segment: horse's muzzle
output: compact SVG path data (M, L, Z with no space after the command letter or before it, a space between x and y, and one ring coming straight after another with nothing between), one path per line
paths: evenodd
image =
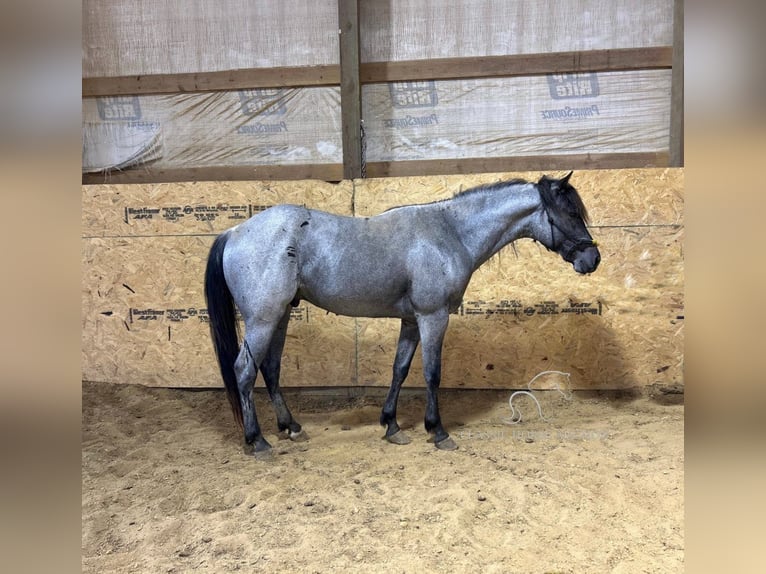
M601 261L599 249L594 245L592 245L580 250L576 251L572 262L575 272L582 274L586 274L594 272Z

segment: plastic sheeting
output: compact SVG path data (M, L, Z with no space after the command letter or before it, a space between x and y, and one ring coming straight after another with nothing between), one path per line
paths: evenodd
M366 162L600 153L662 152L669 148L671 71L652 70L445 81L399 82L362 86L362 113L365 129ZM339 88L266 89L165 96L133 96L85 99L83 106L83 170L88 173L148 164L156 168L341 163L342 154Z
M83 78L116 76L208 72L239 69L338 64L337 2L317 2L313 0L275 0L253 2L245 0L83 0Z
M439 58L523 54L662 46L672 45L673 0L389 0L360 2L360 57L363 62L418 60Z
M613 153L663 151L669 147L669 131L671 74L669 70L547 75L543 76L445 81L399 82L364 86L362 91L363 111L366 137L367 161L382 161L587 153Z
M661 152L669 150L671 70L650 70L463 80L402 82L363 85L362 94L366 162L599 153ZM179 168L314 164L343 163L339 87L306 87L83 99L83 172L97 172L134 167ZM199 73L227 70L338 64L337 2L298 0L247 2L243 0L138 0L130 2L84 0L83 7L83 77L92 78L128 75ZM360 56L361 62L423 60L423 78L427 78L428 59L664 46L673 42L673 0L518 0L389 0L360 3Z
M243 0L83 0L83 78L133 75L191 73L240 69L291 66L338 64L338 9L336 1L292 0L270 0L254 2ZM672 45L673 0L366 0L359 3L361 61L369 62L643 47Z
M162 168L225 166L341 163L342 155L339 87L319 87L294 89L266 89L156 96L126 96L83 99L83 172L94 172L145 165Z

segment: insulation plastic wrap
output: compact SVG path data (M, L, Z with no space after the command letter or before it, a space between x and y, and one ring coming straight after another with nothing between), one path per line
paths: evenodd
M438 58L524 54L661 46L672 45L673 0L390 0L360 2L360 57L363 62L422 60Z
M83 78L133 75L193 73L254 68L338 64L337 6L336 2L318 2L311 0L248 1L240 0L83 0Z
M382 161L530 155L556 155L573 153L612 153L668 150L671 75L669 70L601 73L561 74L545 76L445 81L399 82L364 86L362 94L368 161Z
M160 168L257 165L262 164L307 164L338 163L342 161L339 88L332 87L290 89L266 89L156 96L126 96L83 99L83 173L145 165Z
M428 59L666 46L673 44L673 0L408 0L359 3L361 62L423 61L422 81L369 84L361 88L367 162L598 153L664 152L669 149L671 70L654 70L440 81L428 81ZM169 168L226 167L342 163L340 90L338 86L249 90L168 95L89 98L83 100L83 172L98 172L134 167ZM229 70L338 64L338 2L219 0L138 0L131 2L85 0L83 4L83 77L96 78L131 75L201 73Z

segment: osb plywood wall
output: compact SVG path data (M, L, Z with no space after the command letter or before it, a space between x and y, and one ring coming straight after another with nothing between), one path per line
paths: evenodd
M591 214L592 235L599 242L603 261L595 274L582 277L560 258L529 240L520 240L491 260L474 275L459 312L451 317L444 353L443 387L522 389L537 372L553 369L570 372L573 389L620 389L660 383L681 383L683 363L683 169L579 171L572 177ZM333 184L311 181L283 182L240 182L83 186L83 227L82 362L84 379L159 386L196 387L221 385L209 337L203 290L203 275L208 250L217 233L268 206L286 201L347 215L369 216L395 205L433 201L479 184L515 177L538 179L540 172L356 180ZM293 310L283 362L283 386L388 386L398 333L397 320L340 318L304 302ZM423 385L420 358L416 356L408 385Z

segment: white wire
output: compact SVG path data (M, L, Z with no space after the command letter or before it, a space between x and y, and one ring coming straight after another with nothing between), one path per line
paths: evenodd
M527 385L527 390L521 390L513 392L509 399L509 405L511 409L511 418L504 421L508 424L516 425L522 421L521 410L517 411L513 404L513 399L519 395L527 395L534 401L537 408L540 419L546 422L550 421L543 415L541 406L538 400L533 393L532 385L536 379L543 375L551 374L555 374L563 376L567 378L566 391L565 393L557 383L555 383L555 390L558 390L566 400L570 400L572 396L572 392L569 385L570 373L560 371L551 370L541 372L531 379Z

